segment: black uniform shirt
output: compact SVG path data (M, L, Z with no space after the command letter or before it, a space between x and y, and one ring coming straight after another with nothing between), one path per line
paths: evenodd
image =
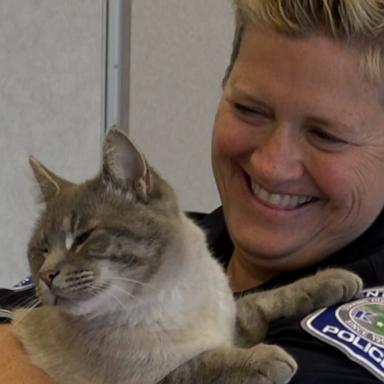
M376 384L381 382L367 370L351 360L339 350L315 338L303 330L300 325L301 319L282 319L272 323L267 338L266 342L270 344L276 344L282 347L296 359L299 369L291 384ZM287 284L307 275L315 273L319 269L323 269L327 267L342 267L354 272L362 278L366 287L384 286L384 213L382 213L365 233L346 247L330 257L313 266L302 270L284 274L255 289L242 293L242 295L253 291L266 290ZM233 251L233 247L225 225L222 209L220 208L209 214L191 214L192 218L206 231L209 246L214 255L225 267L228 263Z

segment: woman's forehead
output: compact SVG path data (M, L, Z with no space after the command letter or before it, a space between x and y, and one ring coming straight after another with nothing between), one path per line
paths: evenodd
M365 76L361 66L361 58L358 52L353 49L334 42L327 38L316 36L301 38L292 38L284 36L272 30L254 27L248 28L244 35L239 53L225 88L225 93L239 96L243 99L254 100L268 104L272 107L284 102L287 106L312 114L318 119L322 119L342 122L348 127L357 122L360 126L361 120L383 121L384 113L379 88L375 85Z

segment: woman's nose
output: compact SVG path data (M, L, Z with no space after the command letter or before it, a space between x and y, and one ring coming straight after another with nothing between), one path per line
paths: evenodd
M297 180L303 175L305 169L299 134L285 126L281 125L273 128L270 133L259 142L251 156L251 163L257 176L263 179L269 184L274 184Z

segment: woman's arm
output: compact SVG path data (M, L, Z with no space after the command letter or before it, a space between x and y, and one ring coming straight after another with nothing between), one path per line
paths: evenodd
M20 342L13 333L12 328L8 325L0 325L0 383L12 383L35 384L54 384L53 380L48 377L42 370L31 364L29 359Z

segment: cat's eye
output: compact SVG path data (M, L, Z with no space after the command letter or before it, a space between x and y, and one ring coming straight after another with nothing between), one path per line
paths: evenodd
M49 248L48 245L44 244L40 244L36 246L35 245L34 250L35 252L45 257L47 256L49 252Z
M40 247L40 252L45 255L49 253L49 251L48 247L42 247L41 249Z
M48 238L46 234L44 234L42 238L37 244L35 248L37 252L45 257L49 252L50 250L48 239Z
M74 245L77 246L84 244L89 238L92 233L95 229L97 227L92 227L80 233L75 237Z

